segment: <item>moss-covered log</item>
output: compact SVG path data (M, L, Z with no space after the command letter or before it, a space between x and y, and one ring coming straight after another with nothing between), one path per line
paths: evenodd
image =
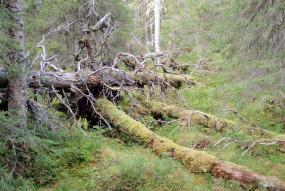
M137 73L129 73L133 78L137 80L139 84L143 85L147 85L154 84L161 85L167 83L173 87L175 88L179 88L183 85L185 85L192 86L196 84L193 79L189 76L185 75L180 75L172 74L164 73L166 74L160 73L154 73L148 72L150 73L143 72L139 72Z
M221 161L214 156L202 151L195 150L181 146L166 138L160 136L156 134L140 123L131 118L126 114L122 111L118 109L113 103L104 98L99 98L96 102L97 108L104 117L116 128L120 131L128 135L134 139L141 142L146 145L150 148L157 154L168 153L172 157L182 162L185 166L191 172L200 172L207 173L211 174L216 177L221 177L225 179L229 179L237 181L242 184L256 186L260 187L264 187L270 190L285 190L285 185L281 182L276 179L259 175L251 171L244 167Z
M282 146L285 141L285 135L280 134L257 127L253 127L241 124L237 124L233 121L221 118L216 117L212 115L199 111L192 109L185 109L174 105L170 105L163 103L149 100L147 101L143 98L139 96L137 97L145 107L150 110L150 112L156 115L161 115L161 116L165 115L173 118L190 121L193 124L197 124L203 126L207 128L211 128L216 130L219 132L224 132L228 130L238 129L242 132L244 132L253 136L268 138L273 138L280 139L280 143Z

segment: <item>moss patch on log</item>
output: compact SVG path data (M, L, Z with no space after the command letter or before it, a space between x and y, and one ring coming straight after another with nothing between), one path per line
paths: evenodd
M118 110L111 102L103 98L97 99L96 104L101 113L117 128L121 131L131 136L135 139L140 141L145 144L153 150L156 154L160 155L166 153L170 156L176 159L181 161L191 172L210 172L213 166L219 161L217 158L202 151L198 151L178 145L172 141L166 138L160 136L154 133L150 130L140 123L131 118L122 111Z
M237 124L233 121L213 116L213 115L192 109L185 109L174 105L170 105L160 102L150 100L146 100L142 97L136 94L136 98L147 108L153 113L159 113L166 116L178 119L184 120L188 120L189 122L203 126L207 128L211 128L216 130L219 132L224 132L228 130L232 130L237 129L242 132L244 132L253 136L261 137L266 138L273 138L278 139L285 142L285 135L280 134L260 128L254 127L250 127L246 125L242 124Z
M192 77L185 75L178 75L166 73L165 74L161 73L146 73L141 72L137 73L129 73L129 74L133 79L137 80L140 84L145 85L152 84L164 84L165 82L169 83L172 87L177 88L179 88L183 86L184 84L189 86L193 86L197 84L198 83L194 81Z

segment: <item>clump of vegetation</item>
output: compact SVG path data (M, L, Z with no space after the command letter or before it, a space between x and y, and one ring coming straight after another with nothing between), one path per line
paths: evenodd
M57 180L62 172L67 171L65 170L92 160L94 153L100 149L100 136L87 133L85 137L79 129L69 128L52 131L45 127L37 128L35 126L31 126L27 129L20 129L15 126L16 122L14 118L7 112L1 112L0 115L1 126L0 133L0 167L2 181L0 183L0 189L3 190L24 190L30 188L36 188L41 185L49 184Z

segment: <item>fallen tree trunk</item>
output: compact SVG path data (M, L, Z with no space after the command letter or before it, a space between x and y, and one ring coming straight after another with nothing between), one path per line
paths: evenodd
M82 86L88 85L88 87L95 87L100 84L100 79L98 75L92 75L92 73L80 73L58 72L41 72L43 73L35 72L31 72L31 74L27 76L27 80L28 86L31 88L48 87L54 86L56 88L71 88L72 85L75 85L79 87L84 87ZM0 72L0 80L1 88L5 88L8 80L8 73L4 72L4 70L2 69L3 72Z
M38 74L34 72L27 79L29 87L33 88L46 87L65 88L71 88L72 85L83 88L86 85L91 88L99 85L101 80L100 80L99 76L95 75L84 75L75 73L59 72L46 72L39 75Z
M84 87L92 88L97 86L103 84L110 86L133 86L156 85L165 85L169 84L173 87L178 88L182 86L182 84L195 85L194 81L189 77L182 76L169 74L164 75L160 74L141 72L136 73L130 72L126 72L109 67L105 67L100 69L96 71L85 71L77 73L73 72L35 72L31 72L27 79L28 85L31 88L47 87L64 88L71 88L73 85L79 88L86 88ZM4 70L0 68L0 84L2 88L7 86L7 74Z
M158 73L160 74L152 73L146 73L140 72L138 73L130 73L133 77L135 79L141 84L143 85L154 84L159 85L167 83L169 83L169 85L175 88L179 88L184 84L188 85L189 86L193 86L196 84L193 79L189 76L185 75L180 75L172 74L164 73L166 74Z
M136 140L141 142L146 145L150 148L157 154L168 153L172 157L182 162L190 172L200 172L209 173L216 177L220 177L226 179L234 180L240 182L241 184L267 188L268 190L285 191L285 184L276 179L270 177L266 177L253 172L244 167L237 165L221 161L214 156L202 151L195 150L181 146L166 138L160 136L156 134L140 123L131 118L126 114L122 111L118 109L113 103L104 98L99 98L96 102L96 106L99 112L116 128L120 131L130 136Z
M158 114L162 116L165 115L169 117L184 120L188 120L193 124L197 124L203 126L207 128L211 128L216 130L219 132L223 132L237 128L241 131L247 133L251 135L256 136L267 138L273 138L280 139L280 143L285 141L285 136L268 130L257 127L251 127L244 125L238 125L232 121L225 119L216 117L212 115L199 111L192 109L185 109L174 105L170 105L155 101L147 101L143 98L139 96L136 96L142 104L150 110L150 112L156 115Z

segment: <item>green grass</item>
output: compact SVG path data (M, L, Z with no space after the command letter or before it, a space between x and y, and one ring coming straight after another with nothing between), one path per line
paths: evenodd
M53 189L58 191L81 190L111 190L115 191L124 190L147 190L145 191L152 190L185 190L189 191L218 190L235 190L239 188L235 183L229 182L225 182L221 180L216 180L207 175L192 174L188 173L180 163L171 159L167 156L158 157L148 149L143 148L135 145L127 146L121 143L121 141L106 139L101 152L101 157L94 160L91 165L85 166L83 168L72 171L72 174L66 174L59 183Z
M281 133L285 133L285 125L282 121L285 114L282 97L275 96L270 92L263 90L258 93L254 92L248 81L230 81L230 74L225 75L226 71L225 72L206 76L195 76L195 78L204 81L204 86L193 88L186 88L179 90L179 95L185 97L186 103L190 107L217 115L218 116L228 118L238 122L244 122L239 119L228 110L232 109L238 112L242 116L251 122L259 126L275 132Z

